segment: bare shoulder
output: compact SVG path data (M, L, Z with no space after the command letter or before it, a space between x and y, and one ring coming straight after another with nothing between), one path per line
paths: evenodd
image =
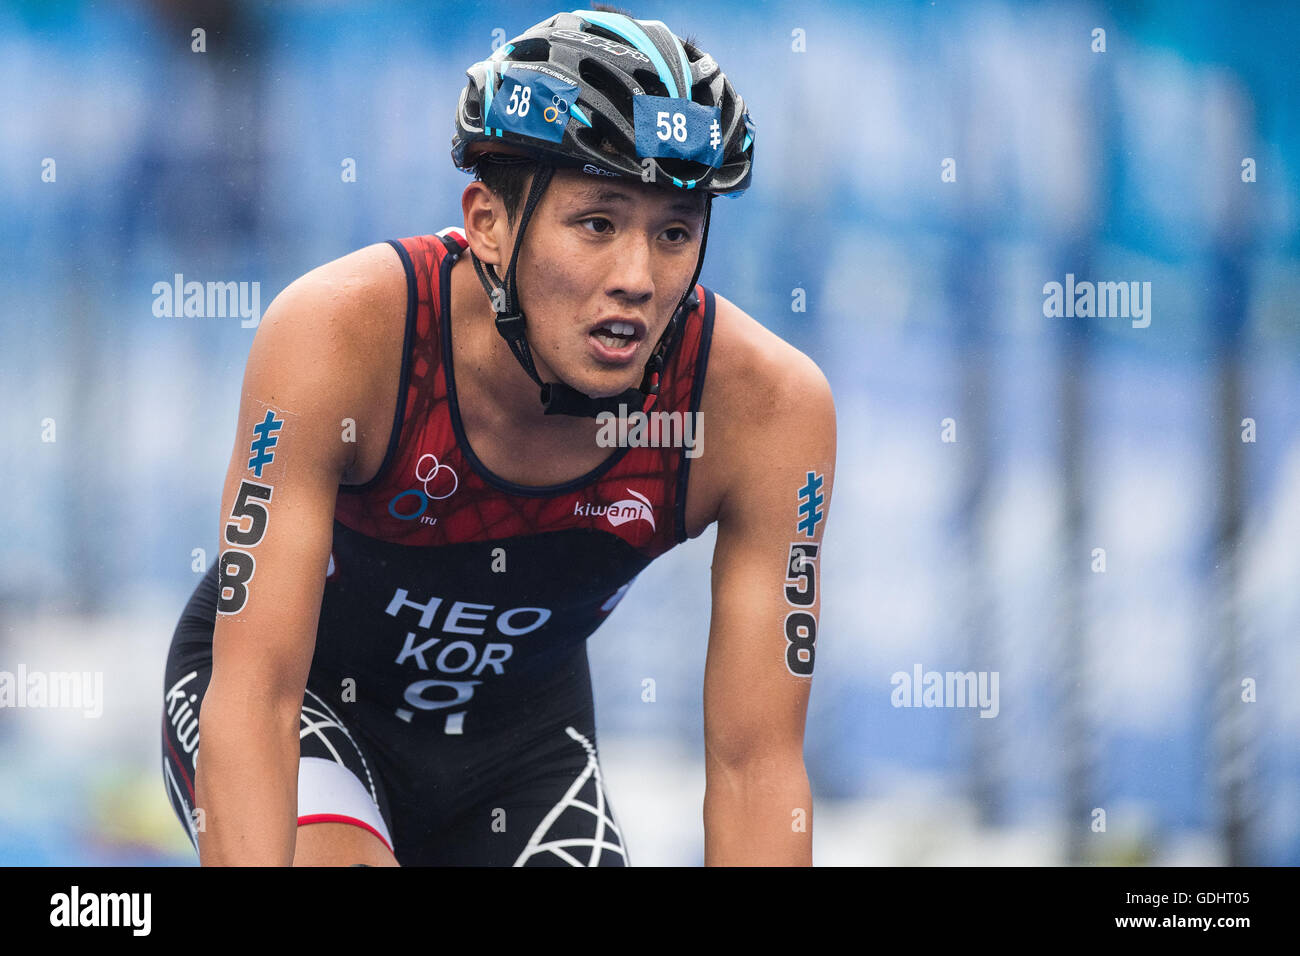
M386 445L400 367L407 306L407 281L401 260L392 246L379 242L318 266L290 283L269 305L256 333L245 373L246 388L260 392L261 401L291 401L301 414L314 414L335 429L342 418L352 418L358 425L358 440L347 447L349 472L353 472L371 444L380 440Z
M349 345L364 347L375 331L374 325L390 318L395 310L404 318L407 298L405 272L396 251L386 243L376 243L316 267L295 280L279 294L268 309L258 331L258 337L303 340L300 344L319 354L319 350Z
M722 295L715 293L715 317L702 409L722 427L731 422L748 429L760 424L769 427L784 421L801 421L807 416L833 410L830 386L824 374L813 360L769 330L758 321Z
M715 293L714 327L700 409L705 438L704 452L690 473L687 503L687 533L693 538L722 514L725 502L746 495L755 472L770 471L772 460L784 457L803 459L834 458L835 412L829 383L816 363L726 298Z

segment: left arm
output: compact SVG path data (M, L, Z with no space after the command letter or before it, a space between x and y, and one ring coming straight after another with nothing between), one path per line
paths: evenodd
M821 584L821 541L829 508L835 460L835 414L829 386L813 362L790 348L778 374L749 391L749 414L732 416L727 427L728 480L720 506L712 572L713 605L704 681L706 788L704 801L705 865L811 865L812 796L803 761L804 727L815 653Z

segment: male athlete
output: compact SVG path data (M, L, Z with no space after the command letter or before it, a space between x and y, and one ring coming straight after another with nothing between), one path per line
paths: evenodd
M725 298L698 284L713 195L739 195L751 182L754 131L743 102L712 58L662 24L602 9L554 15L472 67L457 109L453 161L478 175L462 194L463 227L366 247L298 278L267 309L247 361L236 439L223 494L220 558L196 589L176 630L167 663L163 717L164 776L169 795L205 865L627 865L629 854L601 781L586 643L649 561L717 522L704 693L707 786L703 807L706 865L811 865L812 801L801 752L820 604L820 550L833 484L836 422L829 386L816 365Z

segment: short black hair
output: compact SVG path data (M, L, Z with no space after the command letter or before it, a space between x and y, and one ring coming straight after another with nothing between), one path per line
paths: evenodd
M526 189L539 166L539 162L521 157L484 155L475 165L475 178L484 183L488 189L501 199L506 209L508 225L512 230L523 203Z

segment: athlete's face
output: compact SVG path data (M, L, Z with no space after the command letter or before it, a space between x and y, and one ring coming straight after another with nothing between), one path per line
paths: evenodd
M517 286L527 322L528 339L544 381L559 380L593 397L610 397L641 383L645 366L694 272L703 230L703 197L634 181L606 179L569 169L558 169L528 225L518 267Z

